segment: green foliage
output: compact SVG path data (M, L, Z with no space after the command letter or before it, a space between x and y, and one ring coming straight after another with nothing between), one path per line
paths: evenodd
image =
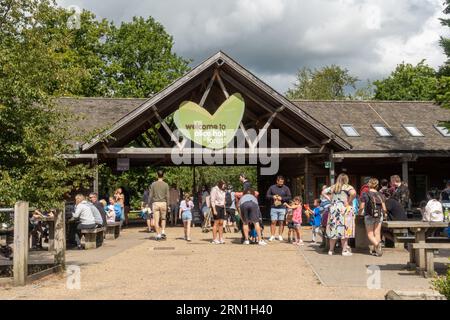
M312 70L306 67L299 70L297 74L297 80L293 87L287 91L286 96L290 99L323 100L339 100L350 99L351 95L345 93L347 88L351 88L355 89L355 85L358 80L357 78L350 75L348 70L335 65L331 65L318 69Z
M436 72L433 68L426 64L424 59L415 66L411 64L402 63L398 65L388 78L380 81L375 81L374 84L376 86L375 95L375 99L379 100L414 101L428 101L433 100L437 83Z
M444 65L439 68L437 89L436 96L436 102L442 106L443 108L450 109L450 38L441 37L440 43L447 57L447 60ZM441 23L444 27L450 28L450 18L441 18ZM446 5L444 11L443 11L446 15L450 15L450 0L446 0L444 4ZM450 120L442 123L445 126L450 130Z
M163 26L151 17L145 19L141 17L134 17L131 23L123 22L118 28L111 23L110 32L107 34L103 50L104 58L107 62L104 72L104 82L107 89L107 94L117 97L149 97L161 90L182 75L188 70L188 61L183 59L172 52L173 46L173 38L165 30Z
M56 111L51 98L69 92L80 87L80 80L84 74L84 70L71 62L70 48L71 34L61 34L52 17L58 17L65 12L55 7L52 1L21 0L0 2L0 88L0 127L2 131L0 138L0 206L12 206L16 200L27 200L33 205L46 209L58 206L67 192L85 185L92 172L86 167L81 165L70 167L61 155L69 152L70 148L66 143L70 138L67 128L71 119L68 114L60 110Z
M439 276L432 280L432 284L434 289L447 298L447 300L450 300L450 267L449 265L446 276Z

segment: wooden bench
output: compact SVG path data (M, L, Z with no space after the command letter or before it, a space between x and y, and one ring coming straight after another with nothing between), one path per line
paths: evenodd
M450 249L450 243L425 243L412 243L408 244L408 248L410 253L410 265L415 265L415 250L419 250L419 252L424 252L425 258L425 269L420 269L419 267L419 272L426 277L433 277L435 272L434 271L434 256L437 250L444 249Z
M85 248L86 250L90 249L94 249L102 245L103 243L104 228L102 226L101 228L89 229L85 229L81 230L82 235L84 235L85 241Z
M409 236L408 233L408 229L404 228L392 228L388 229L383 227L382 232L382 233L385 237L387 239L393 242L394 248L404 248L404 243L407 243L414 242L415 238L414 236Z
M106 238L112 240L113 240L119 237L120 235L120 222L109 222L111 223L107 223L106 232Z

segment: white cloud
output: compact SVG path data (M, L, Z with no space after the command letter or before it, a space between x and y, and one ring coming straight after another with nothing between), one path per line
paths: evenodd
M443 9L442 0L290 0L231 0L223 1L197 0L146 0L99 0L95 1L81 0L59 0L61 4L67 6L75 4L95 12L98 16L112 19L117 23L124 20L130 20L133 15L152 16L163 24L174 37L176 52L183 56L194 59L194 65L222 49L277 89L284 92L291 84L297 69L304 66L318 67L334 63L345 67L362 80L379 78L387 75L399 63L403 61L415 63L424 58L434 67L441 65L445 58L438 44L439 35L446 32L437 19Z

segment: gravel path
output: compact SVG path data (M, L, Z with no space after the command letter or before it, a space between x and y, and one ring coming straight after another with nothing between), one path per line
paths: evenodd
M226 234L227 243L223 245L213 245L209 243L211 234L202 234L199 228L194 228L193 237L194 241L190 243L175 238L182 236L182 228L168 229L168 239L160 243L149 239L150 234L139 233L142 229L127 229L127 236L138 236L142 239L136 244L100 262L81 267L81 290L66 289L66 278L62 276L52 276L22 288L0 288L0 299L188 299L383 299L386 290L371 290L364 288L344 287L336 288L322 286L309 265L298 251L303 249L286 243L275 242L263 247L255 245L244 246L239 244L239 234Z

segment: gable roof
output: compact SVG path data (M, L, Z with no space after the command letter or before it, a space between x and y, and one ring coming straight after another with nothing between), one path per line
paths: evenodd
M100 134L82 145L82 152L91 152L100 147L105 138L111 137L115 139L106 139L108 144L113 145L123 144L137 135L148 127L155 117L153 107L160 113L162 118L166 117L175 111L181 101L188 100L192 91L210 78L215 70L219 68L228 86L240 92L243 96L250 95L254 101L259 99L265 103L266 112L274 112L282 106L286 108L276 118L280 128L280 121L290 122L291 129L294 125L302 136L312 141L317 145L324 143L329 143L331 147L338 151L349 150L351 145L313 117L303 110L297 107L290 101L263 82L224 53L218 52L161 91L145 101L138 107L132 110L114 123L111 128Z
M441 121L450 120L450 110L442 108L432 102L358 101L292 101L296 106L317 119L331 130L343 136L353 147L351 152L366 151L446 151L450 151L450 137L443 136L434 126ZM361 136L358 137L347 137L341 128L340 124L352 124ZM392 133L392 137L380 137L373 128L372 124L382 124ZM413 137L404 129L403 124L413 124L423 133L424 137Z

